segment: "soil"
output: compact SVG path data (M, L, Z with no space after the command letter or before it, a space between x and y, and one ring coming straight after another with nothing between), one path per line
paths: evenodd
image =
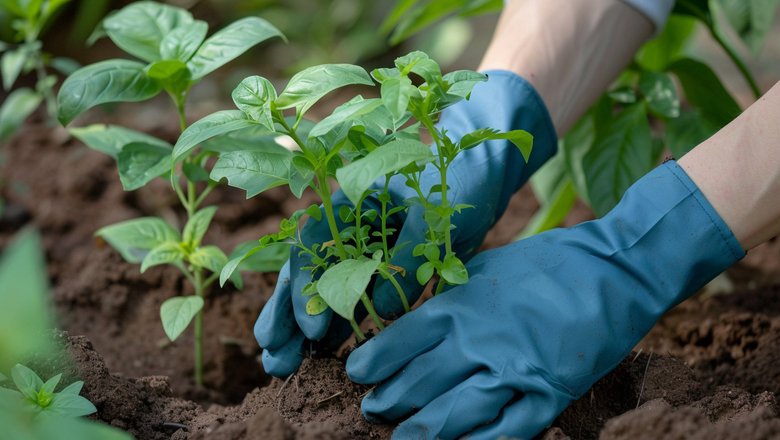
M0 221L0 248L23 226L30 223L42 232L59 326L71 336L62 336L74 362L73 374L85 380L84 395L98 407L97 419L131 432L137 439L389 439L393 426L370 425L359 416L360 398L369 390L346 380L342 359L307 359L298 373L284 381L264 376L259 360L260 351L252 335L253 323L276 283L276 274L247 274L243 293L230 288L211 290L205 309L206 359L204 392L192 386L192 332L187 332L176 342L168 342L159 322L159 305L170 296L189 293L182 277L164 268L153 268L141 276L136 265L127 264L93 233L102 226L138 216L160 215L177 225L182 217L165 182L156 182L135 193L125 193L118 181L114 160L69 139L66 131L33 120L3 149L2 194L7 206ZM626 360L563 413L543 435L545 439L726 438L775 438L780 435L780 415L776 401L780 386L780 246L777 241L758 248L715 285L670 312ZM224 244L226 249L274 230L282 217L312 201L288 198L283 190L273 190L246 202L242 192L226 188L213 192L208 201L221 206L206 242ZM486 248L502 245L516 236L537 207L531 191L526 188L514 196L507 212L486 240ZM587 209L579 205L566 224L573 224L591 217ZM155 134L170 139L172 131L162 123Z

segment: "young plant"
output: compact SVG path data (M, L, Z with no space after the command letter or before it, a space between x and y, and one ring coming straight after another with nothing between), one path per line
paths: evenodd
M116 158L122 188L128 191L139 189L158 177L168 180L186 213L187 219L181 231L161 218L147 217L130 220L102 228L97 233L117 250L128 262L141 264L142 272L153 266L165 264L177 267L194 288L194 295L173 297L161 304L160 315L166 335L173 341L194 321L195 345L195 383L202 387L203 371L202 325L204 297L228 260L226 254L216 245L203 245L202 241L217 210L216 206L202 207L205 199L219 183L209 179L209 161L223 152L220 142L215 142L186 157L177 156L168 141L122 127L97 124L69 131L90 147ZM107 36L118 46L141 61L118 59L104 61L79 69L65 80L58 95L59 119L65 126L87 109L107 102L130 102L147 100L165 91L172 100L182 132L188 127L185 111L189 90L204 77L256 45L270 38L283 36L273 25L258 17L243 18L206 37L208 29L206 22L194 19L187 10L155 2L144 1L131 4L107 17L96 32ZM267 261L260 258L241 267L247 270L266 265ZM240 273L231 279L238 287L242 284Z
M80 381L74 382L58 391L55 391L63 374L57 375L44 382L33 370L21 364L17 364L11 371L11 376L16 389L0 387L0 398L3 402L1 406L10 406L14 400L19 401L24 406L36 413L44 415L55 414L65 417L80 417L95 413L97 409L90 401L79 395L84 383ZM2 377L0 377L0 383L2 383Z
M290 150L277 145L230 152L220 156L211 172L212 180L226 179L229 185L246 190L249 198L275 186L288 185L293 195L299 197L309 187L321 198L322 206L313 205L281 221L280 232L261 238L257 246L227 263L221 272L220 283L226 282L245 259L275 243L288 243L310 263L304 268L311 271L316 280L302 290L308 296L307 311L312 314L321 313L328 307L349 321L358 339L365 339L354 317L354 308L361 302L379 329L384 327L365 290L376 275L392 282L407 312L410 305L395 276L414 276L424 285L436 274L439 279L437 293L447 284L462 284L468 280L467 270L451 247L452 216L470 206L454 205L448 200L447 169L459 153L490 139L508 139L518 147L527 160L531 147L531 135L521 130L504 133L488 128L469 133L461 139L451 139L446 131L435 128L436 116L446 107L468 98L474 85L486 79L485 75L470 71L458 71L443 75L437 63L420 51L396 59L394 67L374 70L370 76L359 66L340 64L321 65L306 69L293 76L280 95L268 80L258 76L245 78L232 94L238 110L217 112L194 123L184 132L174 147L174 161L187 157L198 144L213 135L234 132L236 139L242 138L238 129L248 125L261 127L274 136L287 136L296 146ZM394 230L387 225L411 205L422 205L428 229L427 240L414 248L415 255L424 255L427 260L416 272L392 264L393 253L405 243L392 244ZM381 98L365 98L359 95L334 110L330 116L315 124L304 119L305 112L330 91L349 85L374 85L372 78L381 85ZM332 240L320 243L306 243L299 238L298 223L304 215L326 223ZM403 179L415 196L393 204L388 189L391 179ZM338 182L347 200L334 201L330 184L334 178ZM427 166L439 177L435 184L425 184L422 179ZM425 130L432 139L435 150L421 141L421 130ZM363 205L370 196L372 207Z

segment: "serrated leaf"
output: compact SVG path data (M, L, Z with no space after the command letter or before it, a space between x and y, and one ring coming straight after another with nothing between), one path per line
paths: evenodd
M131 4L106 18L102 24L103 29L115 44L130 54L148 62L160 60L160 46L165 37L175 29L191 25L193 21L192 15L186 10L156 2L148 1L139 1Z
M205 268L214 273L220 273L228 261L227 257L222 250L216 246L210 245L197 248L189 257L189 262L195 266Z
M67 125L77 116L88 109L100 104L112 102L130 102L146 100L158 94L161 90L161 84L145 75L145 65L134 61L115 59L100 62L81 68L66 79L59 90L58 97L58 119L63 125Z
M245 190L248 199L268 189L286 184L289 178L292 153L281 149L275 152L271 151L258 152L250 151L229 152L220 155L211 172L211 179L218 181L226 177L229 185Z
M358 96L354 99L336 108L333 113L315 125L310 132L310 136L322 136L333 130L342 124L351 123L361 116L370 113L382 105L382 101L376 98L364 99Z
M173 151L173 160L178 162L193 149L197 147L200 143L217 136L252 127L258 125L257 122L250 120L241 110L223 110L208 115L192 124L183 131L175 145Z
M54 394L54 397L50 405L46 408L46 412L74 418L89 415L98 412L96 408L88 399L76 394L62 393Z
M0 110L0 141L6 140L23 124L27 117L36 110L44 98L40 94L28 88L20 88L10 93L4 101Z
M336 313L348 320L354 320L354 309L370 282L373 274L381 263L377 260L364 258L359 260L345 260L329 268L323 273L318 282L318 290L320 295L331 308Z
M160 315L164 330L169 339L172 341L176 340L187 327L192 320L203 307L204 301L200 296L188 296L184 297L178 296L167 299L161 306L160 311Z
M193 79L199 79L236 58L252 47L272 37L285 38L281 32L267 21L258 17L246 17L230 24L205 40L192 57L187 64L192 74Z
M140 142L131 142L123 147L117 157L117 164L122 185L125 191L131 191L142 187L154 179L166 173L170 172L171 154L170 147Z
M192 57L205 38L208 30L208 24L200 20L196 20L187 26L177 28L165 35L160 44L160 54L163 59L175 59L186 62Z
M306 306L306 310L307 314L311 316L318 315L322 313L328 309L328 305L323 298L319 295L314 295L307 301Z
M141 265L140 272L144 273L148 268L159 265L173 263L180 261L185 257L180 245L178 242L169 241L162 243L150 250L142 260Z
M675 85L670 76L664 73L660 73L644 71L640 74L639 84L639 88L648 104L650 111L659 117L668 118L675 118L679 116L680 112L680 104Z
M118 223L99 229L95 234L105 240L122 255L125 260L131 263L140 263L149 251L163 243L180 241L179 233L163 220L155 217L144 217Z
M277 108L281 109L296 108L297 114L302 115L321 98L332 91L345 86L357 84L366 85L373 85L373 81L362 67L346 64L325 64L307 68L293 76L288 83L285 89L275 102Z
M468 272L461 260L453 254L445 256L440 269L440 274L444 280L451 284L459 285L468 282Z
M207 231L210 224L217 210L217 206L209 206L198 211L189 219L184 228L181 240L194 248L200 245L201 240Z
M475 147L483 142L491 140L508 140L518 148L527 162L531 153L533 141L533 136L528 132L524 130L514 130L507 132L500 132L491 128L482 128L469 133L462 137L459 145L461 149L467 149Z
M343 191L352 202L357 204L363 193L380 177L399 170L412 163L430 161L434 157L431 149L420 141L408 140L395 140L378 148L367 155L337 170L336 175Z
M104 153L112 157L117 158L123 147L128 144L133 143L142 143L156 146L168 149L170 154L171 145L165 141L141 132L114 125L96 124L83 127L69 128L69 133L84 143L90 148Z
M276 91L272 83L263 77L257 76L250 76L242 81L232 92L232 98L236 106L250 118L258 122L270 131L274 131L274 124L271 111L271 104L277 97Z

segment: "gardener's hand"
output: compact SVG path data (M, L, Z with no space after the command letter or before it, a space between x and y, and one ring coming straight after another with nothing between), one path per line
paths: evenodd
M573 400L584 394L591 385L617 365L666 310L676 305L745 254L733 234L677 162L668 162L633 184L617 207L604 218L569 229L554 230L476 256L468 265L470 281L437 296L394 323L352 353L347 362L347 372L356 383L382 383L362 400L363 413L371 420L394 420L412 415L397 427L393 438L450 439L469 433L472 439L495 439L502 435L529 439L545 428Z
M510 197L556 150L556 134L544 105L532 87L520 77L506 71L488 71L488 82L476 86L469 101L460 103L444 111L440 125L455 140L474 130L487 127L505 131L524 128L534 136L533 150L529 162L525 162L517 148L508 141L491 141L460 154L450 167L448 198L451 204L466 204L476 206L453 216L453 249L464 262L477 250L488 230L505 210ZM301 294L302 288L311 281L310 271L300 269L308 264L307 257L293 252L291 260L281 273L274 295L263 309L255 326L255 335L263 350L263 364L267 373L278 376L289 375L297 369L304 353L303 345L306 340L321 341L329 348L338 347L351 333L348 323L328 310L316 316L308 315L305 308L308 297ZM415 245L424 241L427 228L422 215L423 208L418 206L393 215L388 226L398 231L392 238L398 244L404 244L393 257L392 264L405 268L406 276L396 275L396 279L402 287L410 304L418 298L423 288L415 279L416 268L426 260L412 255ZM372 291L374 304L379 314L388 318L396 316L404 311L397 291L388 281L378 280ZM325 242L333 239L324 219L320 222L309 220L300 233L303 243ZM388 209L403 205L405 200L416 195L400 176L390 181L389 192L391 198ZM441 179L434 166L429 166L423 174L421 188L425 193ZM364 209L373 208L379 210L380 205L374 196L364 202ZM334 197L334 205L350 204L339 191ZM361 319L359 306L355 316Z

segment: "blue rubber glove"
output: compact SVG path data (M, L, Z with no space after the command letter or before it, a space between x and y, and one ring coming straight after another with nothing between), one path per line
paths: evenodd
M543 102L529 83L512 73L505 71L488 71L488 82L477 84L469 100L455 105L443 111L439 127L446 130L452 139L459 139L464 135L479 128L493 128L503 131L525 129L534 136L533 151L527 164L514 144L504 140L490 141L460 154L448 169L449 203L475 205L452 217L455 228L452 232L453 250L466 262L477 250L488 231L504 211L512 194L557 150L557 140L555 131ZM262 311L255 326L255 335L263 350L263 365L267 373L278 376L289 375L297 369L304 353L312 349L303 347L306 340L323 342L315 350L337 348L351 333L348 322L328 311L312 317L304 309L308 298L300 293L302 288L311 281L310 272L299 269L308 264L308 259L293 252L291 259L282 271L274 294ZM393 257L392 263L406 269L406 277L396 276L411 305L417 300L423 289L415 279L416 268L426 260L412 255L415 245L424 241L427 227L423 219L423 207L415 206L392 217L389 226L398 230L396 243L406 243ZM378 313L386 319L403 313L402 303L395 288L387 281L379 279L372 290L373 301ZM304 243L324 242L332 239L326 222L309 220L300 233ZM403 205L404 200L416 195L400 175L390 181L390 208ZM421 181L423 191L440 182L440 175L432 165L424 171ZM364 209L379 209L380 205L374 196L364 201ZM334 194L334 205L351 204L341 192ZM355 316L359 320L366 312L359 306Z
M570 229L557 229L475 256L468 265L471 281L440 294L397 321L353 352L348 359L347 372L355 382L367 384L383 382L362 400L363 413L371 420L396 420L420 410L398 426L392 438L449 439L468 434L470 439L495 439L502 435L529 439L551 424L558 414L619 363L665 312L745 255L731 231L676 162L667 162L636 182L608 216Z

